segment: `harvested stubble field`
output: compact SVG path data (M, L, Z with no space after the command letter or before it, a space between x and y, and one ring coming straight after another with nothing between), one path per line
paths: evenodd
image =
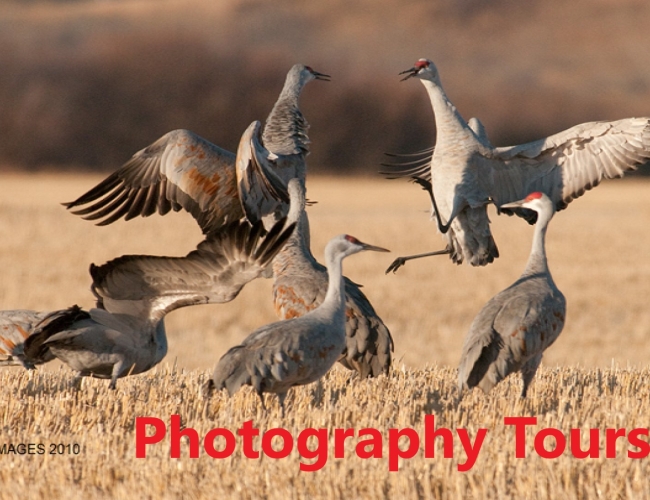
M648 181L608 181L558 214L550 226L547 242L551 272L568 300L567 322L563 334L549 350L527 401L519 401L519 380L514 378L499 386L487 397L475 392L458 404L455 387L455 370L462 342L473 317L487 300L518 277L527 259L532 229L521 220L493 215L493 228L502 257L486 268L456 267L443 257L409 263L395 275L383 275L393 257L443 247L428 216L427 195L411 184L377 179L311 178L307 197L319 202L310 208L313 253L322 260L322 248L329 237L344 231L393 251L392 256L364 254L346 260L345 274L360 283L395 336L397 367L390 377L360 382L337 368L321 384L302 388L289 397L287 416L282 419L273 400L267 399L272 411L264 415L251 391L243 391L230 400L219 394L207 403L199 397L199 386L219 356L253 329L275 319L270 299L271 282L262 280L249 284L232 304L188 308L171 313L167 321L170 352L160 367L147 374L119 380L117 392L108 391L105 380L85 380L81 392L70 389L71 371L55 364L30 374L14 368L0 372L0 445L7 443L80 444L80 454L0 455L0 498L89 497L151 498L240 496L245 498L364 497L586 498L649 498L649 458L633 459L626 453L640 451L621 436L607 458L605 429L648 429L650 373L645 369L650 335L650 313L645 305L650 289ZM92 306L87 269L90 262L100 263L124 253L184 255L202 238L189 215L175 214L98 228L67 213L57 202L70 200L100 180L97 176L3 174L0 210L2 280L0 287L1 308L55 309L72 305ZM189 459L187 445L183 443L180 459L170 458L170 437L147 448L147 458L135 459L135 417L158 417L168 425L172 414L180 414L183 426L194 428L202 438L211 428L225 427L234 433L248 419L261 431L282 426L298 441L301 431L310 428L329 428L327 463L317 472L301 472L298 449L283 459L248 459L242 453L240 440L232 457L213 460L202 448L200 459ZM435 428L451 428L454 438L453 458L443 458L442 438L436 438L435 458L425 458L424 443L414 457L399 461L399 472L389 472L389 428L414 428L424 442L424 415L435 415ZM533 449L533 436L543 428L558 428L566 435L580 428L583 450L589 446L589 429L599 429L599 458L577 459L568 449L557 459L540 458ZM355 452L358 436L347 439L343 458L335 458L335 428L377 428L383 437L383 458L360 459ZM456 470L467 458L455 429L466 428L473 443L480 429L488 429L476 462L467 473ZM538 425L526 428L526 459L516 459L515 427L503 425L507 417L538 416ZM553 449L553 438L545 439L546 449Z

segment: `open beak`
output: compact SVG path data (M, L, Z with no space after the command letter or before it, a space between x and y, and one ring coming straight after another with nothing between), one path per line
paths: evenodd
M400 80L402 81L406 80L417 75L419 71L419 68L413 67L409 69L401 72L400 71L399 75L407 74L408 75L404 77Z
M331 81L331 79L330 75L325 74L314 71L312 71L313 76L314 74L315 79L320 80L327 81Z

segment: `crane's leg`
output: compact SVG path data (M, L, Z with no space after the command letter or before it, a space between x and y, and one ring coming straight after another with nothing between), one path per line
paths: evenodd
M405 265L406 261L430 256L439 255L444 255L452 253L449 247L444 250L430 252L408 256L399 257L394 260L384 273L387 274L392 271L394 273L401 267Z
M77 391L81 389L83 375L81 371L78 371L72 380L71 386Z
M451 223L453 219L453 214L447 224L443 224L441 219L435 198L432 187L432 183L425 179L416 176L412 177L414 182L420 185L423 189L429 193L431 201L433 207L437 222L439 231L443 234L447 233L450 227Z
M116 383L117 379L122 372L125 364L123 359L113 365L111 380L109 385L109 389L114 390L116 389ZM135 365L132 365L129 375L133 369Z
M211 376L206 382L201 385L200 390L200 394L203 398L207 399L211 397L216 388L215 383L214 385L214 381Z
M281 410L281 417L284 418L285 416L285 405L284 407L285 400L287 396L287 392L277 393Z
M533 379L540 364L542 358L542 354L538 354L538 355L530 359L522 366L521 373L522 378L523 382L523 387L521 395L521 398L526 398L528 388Z
M256 391L261 402L261 405L264 412L267 412L267 410L264 399L264 395L262 390L258 390L260 391Z

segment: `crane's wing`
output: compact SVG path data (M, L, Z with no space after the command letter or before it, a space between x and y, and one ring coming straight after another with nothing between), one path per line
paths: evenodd
M260 394L265 391L285 390L300 380L296 376L297 368L302 358L296 337L291 330L291 325L296 323L292 320L287 320L262 326L253 332L239 345L233 347L223 355L216 365L213 375L214 386L218 389L226 388L231 395L244 385L251 385Z
M430 168L431 160L434 149L433 147L412 153L401 154L395 153L386 153L384 154L399 161L384 163L381 164L384 169L379 171L379 173L389 179L407 178L410 179L416 177L431 181L431 172Z
M542 354L545 349L553 343L561 331L564 323L565 300L561 293L557 295L545 293L527 293L527 289L509 287L489 301L474 320L464 344L459 371L459 383L461 387L465 386L472 387L479 385L485 390L489 390L513 371L519 370L528 359Z
M430 165L434 147L430 147L413 153L385 153L386 156L404 161L385 163L380 164L387 169L378 172L383 175L388 179L407 178L412 179L416 177L431 182L431 174ZM485 128L481 121L477 117L473 117L468 120L468 125L481 143L487 146L490 144Z
M259 121L254 121L243 134L238 147L236 163L237 187L243 210L248 220L253 224L261 220L263 216L277 212L286 215L289 208L289 197L285 183L275 172L277 156L269 152L261 143L261 125Z
M346 347L339 362L348 369L357 371L362 378L388 373L392 360L392 353L394 349L393 340L390 332L358 285L344 277L346 300ZM324 300L328 284L326 269L318 263L314 272L304 276L294 276L277 280L273 287L274 303L277 315L284 320L302 316L319 306Z
M278 222L264 238L261 223L251 226L245 222L232 223L218 232L211 234L185 257L166 257L135 255L122 256L101 266L91 265L90 272L93 279L92 291L96 295L99 308L103 308L112 313L122 313L140 316L144 314L159 318L171 311L180 307L197 304L227 302L235 298L243 286L253 279L259 277L290 236L296 224L292 224L284 229L285 219Z
M190 213L197 221L204 233L216 230L227 223L239 220L244 216L238 199L235 170L235 155L213 144L190 131L179 129L166 134L149 146L138 152L120 168L96 186L75 200L64 204L73 214L82 216L86 220L99 220L96 225L108 225L121 218L129 220L137 216L147 217L156 212L164 216L171 210L178 211L182 209Z
M571 201L597 185L604 179L620 177L627 171L633 170L650 159L650 118L630 118L611 122L592 122L581 124L547 138L514 147L494 148L491 160L480 164L479 169L488 169L478 176L483 184L482 188L491 196L497 206L523 198L534 191L544 192L554 201L557 210L565 208ZM518 216L526 213L515 209ZM526 217L532 223L536 217ZM514 213L508 209L504 213Z
M391 365L394 346L392 337L388 329L358 285L345 277L346 309L346 347L339 362L349 369L358 371L362 379L371 376L376 377L383 373L387 375Z

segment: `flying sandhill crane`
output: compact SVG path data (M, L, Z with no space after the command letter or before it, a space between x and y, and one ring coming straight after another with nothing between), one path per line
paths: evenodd
M48 313L29 310L8 310L4 311L0 311L0 366L22 366L29 369L34 368L34 364L26 360L23 353L24 343L35 324L39 323ZM53 357L48 355L42 362L50 361Z
M219 361L211 378L203 389L208 395L215 389L220 390L226 388L230 396L244 385L251 385L259 396L264 407L263 392L277 393L283 415L285 398L291 387L308 384L321 378L339 359L346 343L344 279L342 273L342 261L346 256L365 250L388 252L386 249L366 244L349 235L340 235L327 242L325 253L329 282L325 298L318 307L299 317L272 323L255 330L240 344L227 351Z
M324 300L328 287L328 273L326 268L315 259L310 250L310 239L308 215L305 211L305 193L303 184L292 180L288 187L291 199L300 201L291 205L289 219L299 221L293 234L273 261L274 282L273 293L276 313L282 320L302 316L320 305ZM357 371L362 378L387 374L390 368L393 348L393 342L390 332L376 312L358 285L344 276L346 331L345 348L339 362L349 369Z
M564 325L566 309L565 298L555 284L548 268L545 250L545 237L548 224L555 212L555 203L545 194L535 191L522 200L504 205L504 208L526 208L535 211L538 215L534 232L532 248L525 270L517 281L491 299L474 319L464 344L458 373L459 389L479 387L486 393L509 374L520 371L523 379L522 397L526 396L527 390L541 361L543 353L558 337Z
M217 146L187 130L175 130L166 134L144 149L138 152L120 168L96 186L75 200L64 205L75 214L89 220L99 220L98 225L108 225L121 218L128 220L138 216L146 217L156 212L162 215L183 209L194 217L205 234L218 229L227 223L239 220L244 216L242 204L247 204L249 220L254 223L270 212L278 211L284 214L288 211L288 199L285 186L289 179L296 176L304 178L304 157L308 152L308 125L298 107L298 100L303 87L312 80L329 80L329 76L315 71L308 66L296 64L289 71L282 91L268 118L263 136L267 149L283 159L275 171L259 170L252 172L241 172L235 169L235 154ZM243 179L253 175L257 176L255 183L257 189L249 193L242 185Z
M114 389L118 378L147 371L163 359L167 351L167 339L163 320L166 314L181 307L211 303L223 303L233 300L245 284L261 275L293 231L295 223L284 229L284 218L264 237L261 223L252 226L246 222L233 223L210 235L185 257L165 257L134 255L122 256L98 267L91 264L92 290L97 299L96 308L85 311L77 306L51 313L38 323L24 343L24 355L27 361L36 364L50 354L64 362L77 372L77 377L92 376L111 380L109 387Z
M393 178L400 176L415 178L428 189L439 230L447 237L447 251L431 253L449 253L453 262L461 264L464 260L475 266L486 265L499 256L490 229L486 206L493 201L499 211L524 217L531 223L536 219L527 211L503 208L504 204L523 198L530 192L541 191L549 196L557 210L563 209L574 199L599 184L601 180L618 177L646 162L650 157L650 118L631 118L608 122L591 122L578 125L552 136L518 146L496 148L491 145L479 121L472 128L462 118L443 90L437 69L431 60L421 59L412 68L401 73L406 75L403 80L413 77L419 78L427 91L434 111L437 135L435 148L424 162L421 157L400 167L396 166L384 173ZM388 269L394 271L414 256L398 258Z

